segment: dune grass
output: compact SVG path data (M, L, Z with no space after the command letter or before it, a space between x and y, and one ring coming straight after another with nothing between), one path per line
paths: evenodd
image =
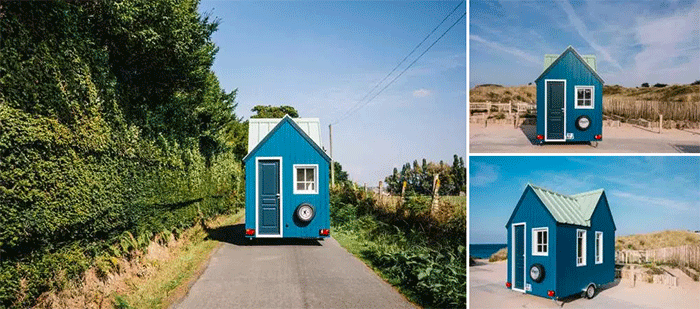
M689 231L668 230L666 231L644 234L624 236L617 237L616 242L616 250L624 249L635 250L655 249L657 248L674 247L686 245L700 245L700 235L694 233Z
M503 248L498 251L490 256L489 258L489 262L494 262L498 261L507 260L508 251L507 248Z

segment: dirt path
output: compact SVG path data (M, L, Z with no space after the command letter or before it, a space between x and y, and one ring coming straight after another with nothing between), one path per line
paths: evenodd
M532 125L525 125L515 129L513 126L493 125L484 128L482 124L470 124L469 133L470 152L479 153L584 153L612 153L616 152L649 153L700 153L700 130L664 130L662 134L640 127L624 124L619 127L603 127L603 141L599 142L596 148L587 143L583 144L548 144L541 146L535 144L536 128Z
M574 298L563 304L563 308L696 308L700 301L700 283L696 282L677 287L664 286L659 284L637 283L635 287L631 287L624 281L617 280L599 292L593 299ZM550 299L512 291L504 286L507 276L507 262L495 262L469 268L470 295L469 299L471 308L561 308Z

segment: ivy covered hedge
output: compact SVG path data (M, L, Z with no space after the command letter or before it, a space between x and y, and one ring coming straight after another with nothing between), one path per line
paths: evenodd
M235 117L235 92L224 92L210 68L217 50L210 38L217 24L198 14L196 1L133 1L102 1L4 2L0 4L0 178L0 308L33 306L42 292L64 288L77 282L85 270L115 256L127 256L135 250L145 248L155 236L175 234L203 219L242 207L243 177L239 154L233 152L231 132L240 132L240 120Z

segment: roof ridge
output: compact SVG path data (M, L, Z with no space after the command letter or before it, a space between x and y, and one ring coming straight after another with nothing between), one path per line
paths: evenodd
M552 194L558 195L564 197L575 200L575 198L569 195L564 194L551 190L550 189L528 183L528 184L534 188L542 190Z
M584 192L571 195L571 197L576 198L583 196L588 195L596 194L604 192L604 189L602 188Z

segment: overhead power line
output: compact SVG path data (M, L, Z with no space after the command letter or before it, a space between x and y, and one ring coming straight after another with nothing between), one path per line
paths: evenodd
M404 57L393 69L366 94L352 107L345 113L339 117L339 119L344 117L351 113L354 109L358 106L375 90L393 73L429 38L461 5L465 2L460 2L433 30L417 45L413 49L413 50ZM334 124L341 120L337 120Z
M380 94L392 84L410 68L425 54L443 37L458 23L466 16L466 12L457 20L444 32L425 50L412 62L386 85L367 101L360 105L363 101L361 100L352 108L332 124L336 124L345 119L353 113L358 110L364 107ZM370 92L364 97L367 97L371 92Z

